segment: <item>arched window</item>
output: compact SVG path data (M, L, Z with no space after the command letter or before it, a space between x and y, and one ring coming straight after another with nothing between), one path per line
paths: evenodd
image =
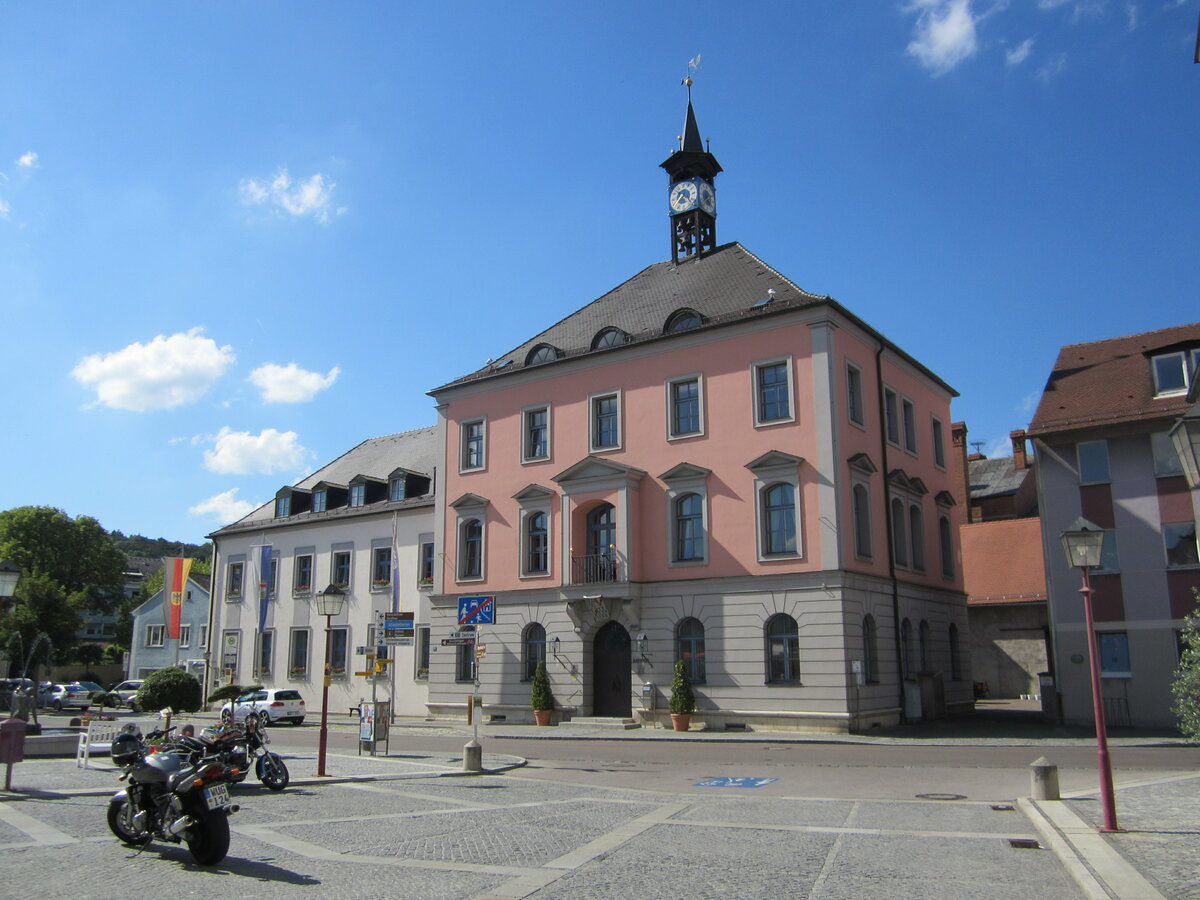
M704 630L702 623L693 616L680 621L677 628L676 643L676 659L684 661L689 679L693 683L702 683L706 681Z
M685 308L676 311L669 317L664 328L664 333L677 333L697 328L703 325L703 317L694 310Z
M550 361L556 359L561 355L559 350L552 345L543 343L537 345L531 349L526 358L526 366L534 365Z
M951 675L951 680L956 681L962 680L962 672L958 629L956 624L949 625L949 644Z
M538 664L546 661L546 630L540 623L531 623L526 627L523 639L523 656L522 681L532 681Z
M932 672L931 662L930 631L930 626L926 620L921 620L919 627L919 649L921 672Z
M768 683L800 683L800 665L798 627L795 619L785 614L775 614L766 623L767 677Z
M901 624L901 657L902 678L911 679L915 677L914 671L912 626L906 617Z
M763 488L762 499L763 523L762 546L764 555L795 554L797 545L796 536L795 494L793 486L788 483L778 483Z
M469 519L462 523L460 530L460 563L459 574L460 578L478 578L482 576L482 522L478 519Z
M919 506L914 505L909 508L909 520L912 555L912 566L915 571L925 571L924 544L923 515Z
M616 532L615 509L611 504L602 503L588 513L586 522L587 532L587 555L581 560L575 561L576 568L581 567L582 571L576 572L576 581L584 583L611 582L616 581Z
M615 327L606 327L596 334L591 343L591 349L596 350L614 346L618 346L628 341L628 335L620 329Z
M864 681L869 684L879 682L877 635L876 623L872 615L866 615L863 620L863 669Z
M547 516L544 512L536 512L526 517L526 545L527 549L526 562L526 574L545 574L548 570L548 539Z
M853 519L856 555L865 558L872 557L869 490L865 484L856 484L853 489Z
M939 535L941 558L942 574L947 577L954 577L954 555L952 539L952 530L949 518L943 515L939 517Z
M903 501L895 497L891 502L893 555L896 565L908 567L908 553L906 531L906 518Z
M702 498L697 493L688 493L677 498L674 504L675 548L675 561L690 561L703 560L705 553L703 523L703 511Z

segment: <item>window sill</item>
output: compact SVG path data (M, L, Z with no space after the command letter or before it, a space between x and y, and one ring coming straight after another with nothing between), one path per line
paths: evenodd
M1102 672L1100 674L1101 679L1126 680L1132 680L1132 672Z
M668 568L679 568L700 567L707 566L709 562L707 558L697 558L699 559L673 560L668 562Z

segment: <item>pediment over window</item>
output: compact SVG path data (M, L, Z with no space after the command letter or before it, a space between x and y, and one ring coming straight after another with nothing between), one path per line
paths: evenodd
M575 486L597 486L596 482L620 482L635 487L646 474L644 470L638 469L612 460L589 456L550 479L564 488Z
M482 509L486 507L489 503L488 499L475 494L467 492L458 498L458 499L449 504L453 508L460 511Z
M910 481L910 489L915 493L922 495L929 494L929 489L920 477L912 477Z
M941 490L935 497L935 501L939 506L952 507L956 505L956 502L952 494L946 490Z
M553 497L557 494L552 490L536 484L530 484L513 496L513 499L520 503L543 501Z
M705 478L711 473L710 469L685 462L677 465L660 475L660 480L670 483L674 482L700 480Z
M867 453L858 453L848 458L848 464L851 469L860 473L867 475L875 474L878 470L870 458Z
M888 476L888 482L890 486L907 491L914 494L920 495L924 495L929 492L927 487L923 481L918 477L908 475L904 470L898 468L891 471Z
M777 450L771 450L746 464L746 468L752 471L758 471L788 467L797 467L804 463L803 458Z

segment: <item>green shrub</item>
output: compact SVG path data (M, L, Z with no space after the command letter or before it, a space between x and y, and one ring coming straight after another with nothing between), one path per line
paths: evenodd
M1200 614L1195 614L1186 618L1181 635L1183 648L1172 686L1173 709L1181 732L1189 742L1200 742Z
M179 667L168 667L154 672L147 676L134 699L137 708L146 711L154 711L169 707L174 712L198 710L202 706L203 691L199 681Z
M674 666L669 705L670 714L683 715L689 715L695 712L695 698L688 672L687 666L684 660L677 660Z
M544 662L539 662L536 668L531 687L531 706L533 710L552 710L554 706L554 700L546 666Z

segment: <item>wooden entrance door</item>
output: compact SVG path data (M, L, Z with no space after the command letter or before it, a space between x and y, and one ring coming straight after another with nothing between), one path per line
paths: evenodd
M628 718L632 715L631 698L631 642L629 633L623 626L613 620L600 628L595 637L593 648L593 715Z

